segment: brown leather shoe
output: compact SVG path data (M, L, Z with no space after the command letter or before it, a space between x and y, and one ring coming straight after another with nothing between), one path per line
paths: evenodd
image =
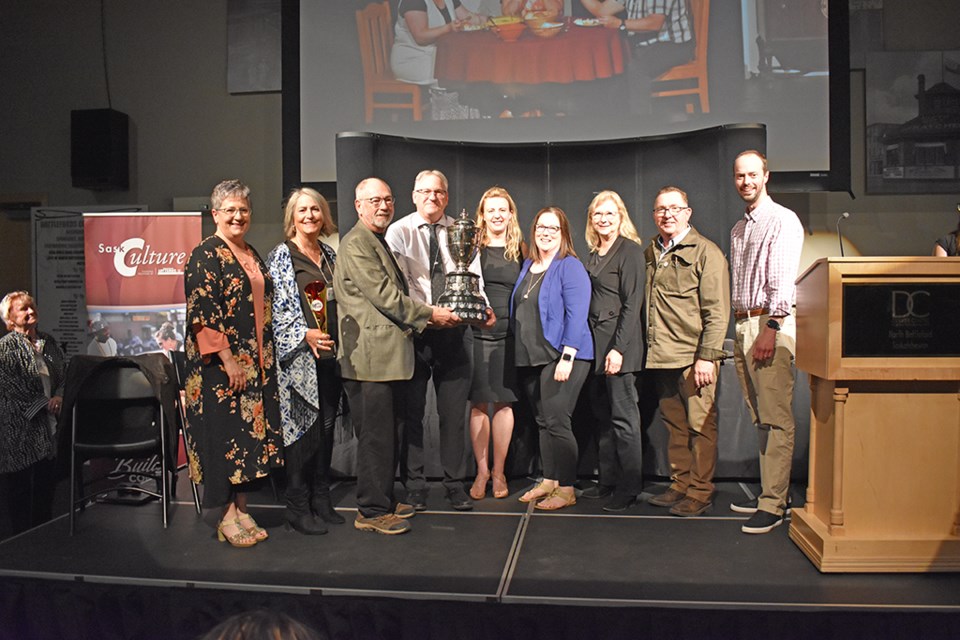
M366 518L358 513L354 523L355 529L363 531L372 531L387 535L394 535L406 533L411 529L410 524L405 520L392 513L387 514L375 517Z
M712 502L704 502L692 497L688 496L670 509L670 513L676 516L687 517L698 516L708 511L712 505Z
M687 496L683 493L676 490L671 487L665 492L659 495L651 497L648 501L649 504L661 507L673 507L682 501Z

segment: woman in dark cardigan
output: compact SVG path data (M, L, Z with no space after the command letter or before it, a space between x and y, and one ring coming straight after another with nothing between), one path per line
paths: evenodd
M36 329L38 320L34 298L24 290L8 293L0 302L0 314L9 332L0 341L0 491L5 497L14 535L51 518L56 475L52 460L56 452L55 430L62 405L65 368L65 356L53 337Z
M204 485L204 505L223 508L217 537L238 547L249 547L269 537L248 513L246 494L257 488L257 481L269 476L271 467L282 465L282 440L278 407L271 319L273 287L268 270L255 249L243 239L250 225L249 187L233 179L217 184L211 198L216 233L197 246L191 254L185 272L188 329L185 342L187 362L186 399L189 426L188 437L192 477Z

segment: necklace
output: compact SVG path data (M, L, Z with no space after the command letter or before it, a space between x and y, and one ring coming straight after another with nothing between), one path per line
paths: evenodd
M546 274L546 270L544 270L535 281L528 285L527 289L523 296L523 299L528 299L531 292L540 282Z

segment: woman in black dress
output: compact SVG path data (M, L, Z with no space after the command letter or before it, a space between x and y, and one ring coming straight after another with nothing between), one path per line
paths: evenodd
M337 412L342 385L337 368L333 337L336 333L336 306L332 286L336 257L334 250L318 238L336 232L327 201L315 189L303 188L291 192L285 208L284 229L287 240L273 249L267 260L276 289L273 305L273 324L277 353L281 424L284 440L287 484L285 495L287 524L301 533L313 535L327 533L325 523L340 524L345 520L333 508L330 497L330 469Z
M477 474L469 494L476 501L485 497L487 483L492 477L494 498L505 498L509 493L504 470L504 466L514 427L512 403L516 401L513 337L509 329L509 298L519 274L524 247L515 204L508 191L500 187L492 187L483 194L477 209L476 220L480 237L480 261L486 294L498 320L492 329L474 328L474 367L471 394L470 434L477 465ZM493 439L492 469L490 451L491 431Z

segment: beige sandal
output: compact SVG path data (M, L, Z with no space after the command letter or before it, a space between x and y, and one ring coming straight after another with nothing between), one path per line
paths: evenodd
M531 489L524 493L519 499L520 502L525 503L534 502L550 496L554 490L548 488L541 482L536 485Z
M535 508L541 510L552 511L575 505L576 503L576 493L572 490L568 491L562 491L558 488L553 490L549 496L539 501L535 504Z

